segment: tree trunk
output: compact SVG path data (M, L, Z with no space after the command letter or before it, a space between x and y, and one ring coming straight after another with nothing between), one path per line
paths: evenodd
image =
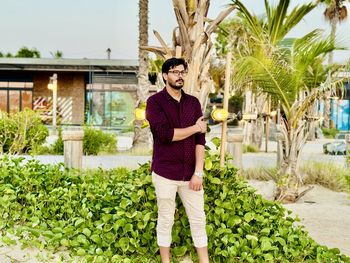
M144 107L149 94L148 66L148 52L140 47L148 45L148 0L139 0L139 63L138 82L136 107ZM143 120L135 120L134 123L135 130L134 131L133 147L132 151L136 153L147 153L150 149L151 146L150 141L150 131L148 126L142 128Z
M250 88L249 87L245 90L244 99L244 105L243 114L247 114L252 112L252 92ZM251 121L247 121L247 119L244 123L243 132L244 137L243 138L243 143L246 144L250 144L252 141L252 125Z
M308 114L309 117L308 122L308 129L309 133L308 138L309 141L315 141L316 137L316 124L317 126L316 117L317 112L316 107L316 105L313 105L309 107Z
M154 31L155 35L161 44L161 47L142 46L145 49L151 51L166 59L173 57L182 57L188 62L188 74L186 78L184 89L187 93L197 97L201 104L203 112L205 110L209 94L214 86L209 74L210 59L213 51L213 45L211 35L222 21L226 17L234 10L235 6L230 6L220 13L216 19L208 19L207 15L210 4L210 0L173 0L174 11L179 26L174 30L173 37L173 48L168 47L166 43L161 37L158 32Z
M262 94L258 96L254 96L255 98L255 111L257 112L259 117L253 122L252 139L252 144L256 146L257 146L257 148L261 149L262 144L262 140L264 132L264 119L261 114L262 113L264 112L265 105L267 101L267 96L263 94Z
M282 156L281 165L277 173L279 181L279 185L276 197L276 200L283 202L294 202L298 199L299 195L299 187L303 184L303 179L299 173L298 174L298 169L300 161L300 154L303 147L308 136L308 133L305 128L306 126L306 121L300 121L295 129L292 124L285 121L283 121L281 127L281 131L283 135L282 148Z

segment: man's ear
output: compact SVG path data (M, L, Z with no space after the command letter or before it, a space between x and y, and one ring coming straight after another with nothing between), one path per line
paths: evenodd
M168 74L164 73L162 75L164 81L165 79L165 82L168 81ZM164 82L164 84L165 84L165 83Z
M162 76L165 81L167 81L167 79L168 75L166 73L162 73Z

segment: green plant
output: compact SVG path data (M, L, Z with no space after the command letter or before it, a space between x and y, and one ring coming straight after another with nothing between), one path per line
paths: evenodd
M84 154L87 155L96 155L101 151L105 152L112 153L116 151L116 136L113 134L104 132L101 130L96 129L85 125L84 129L83 150Z
M349 191L349 187L346 178L350 176L350 172L348 169L340 167L336 165L331 163L326 163L312 162L304 165L300 168L300 172L305 175L303 180L304 184L317 184L325 187L332 190L337 191Z
M243 153L248 153L250 152L255 153L260 151L258 147L256 145L250 144L243 144Z
M117 142L115 134L108 133L101 130L96 129L89 126L84 127L83 150L84 155L96 155L101 152L112 153L116 152L116 142ZM64 143L62 137L62 129L59 129L58 138L55 142L52 147L52 152L56 154L64 154Z
M155 236L157 213L156 198L152 184L149 164L141 165L138 169L131 171L123 169L104 170L100 169L81 171L64 169L62 164L56 165L44 165L33 159L26 162L21 158L11 158L5 155L0 161L0 230L2 234L1 241L10 244L14 242L5 233L15 233L23 245L31 245L56 251L66 249L75 257L81 257L78 262L159 262L158 249ZM205 162L206 171L205 186L205 207L207 218L208 245L211 262L350 262L350 259L340 253L338 249L329 249L316 243L305 232L279 203L265 200L243 181L235 176L237 170L229 165L224 169L219 169L219 155L207 155ZM175 261L187 253L196 258L190 235L189 224L183 207L179 202L173 232L173 256Z
M0 153L5 153L18 154L27 153L45 142L45 140L49 133L47 127L43 125L40 116L33 111L29 109L25 109L25 110L18 112L8 114L4 112L1 112L0 117Z
M334 139L337 133L338 135L339 131L339 130L335 128L326 128L322 127L321 129L323 134L326 138L329 138Z
M62 128L58 128L58 137L57 139L52 146L52 151L54 154L63 155L64 153L64 143L62 137Z
M346 181L347 183L349 193L350 191L350 176L345 176Z
M340 167L336 165L331 163L326 163L310 162L303 165L299 168L300 173L303 174L303 184L307 185L311 184L315 184L320 185L334 191L348 191L349 189L348 181L346 179L350 177L350 173L348 169ZM253 168L247 169L242 172L242 176L246 179L252 179L264 181L273 180L278 183L277 168L265 167L261 167L257 168Z
M39 146L35 146L30 152L31 155L42 155L55 154L54 150L53 152L53 148L52 146L42 145L37 145Z
M250 179L257 180L265 181L272 180L277 181L278 177L277 176L277 168L265 167L259 167L257 168L251 168L243 170L242 175L245 179L250 180Z

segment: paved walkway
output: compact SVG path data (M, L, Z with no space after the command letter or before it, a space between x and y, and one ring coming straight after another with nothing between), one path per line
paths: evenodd
M126 151L122 151L114 155L83 156L83 168L96 168L100 167L106 169L116 168L121 166L133 169L137 168L139 165L151 160L151 156L140 156L132 155ZM306 163L311 161L320 162L328 162L336 164L342 167L346 167L346 160L344 156L337 156L327 155L323 153L322 145L331 140L323 139L310 142L307 143L302 151L301 158L302 163ZM272 167L276 166L277 154L276 155L277 143L273 141L270 141L268 147L269 152L249 153L243 154L242 160L244 169L256 167ZM41 155L33 157L44 163L55 163L64 162L63 156L55 155ZM128 149L132 146L127 143L131 143L131 140L124 139L125 143L120 145L126 149ZM209 138L206 143L212 146ZM23 156L26 158L33 158L29 156Z

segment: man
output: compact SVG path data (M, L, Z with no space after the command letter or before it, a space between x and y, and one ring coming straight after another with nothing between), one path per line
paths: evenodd
M209 263L207 248L207 236L205 226L203 175L205 135L207 128L198 99L185 93L182 89L184 85L184 77L187 72L187 64L183 59L172 58L165 61L162 67L162 76L166 85L164 89L150 97L147 102L146 117L149 122L154 141L152 167L152 178L156 193L158 209L157 236L157 242L160 248L160 252L163 263L170 262L171 233L174 220L176 192L179 194L189 219L192 237L201 263Z

